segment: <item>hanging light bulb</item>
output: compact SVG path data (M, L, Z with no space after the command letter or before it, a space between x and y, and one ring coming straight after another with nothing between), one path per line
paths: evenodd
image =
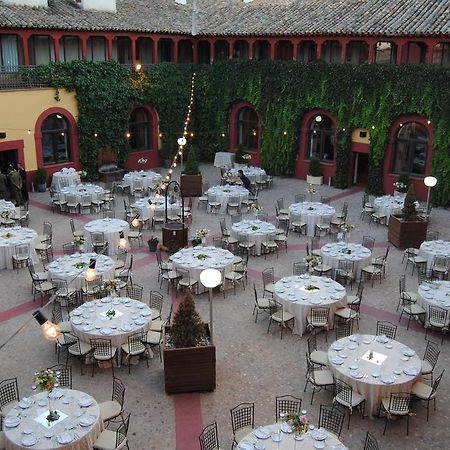
M97 137L97 132L95 132L94 135L94 137Z
M136 214L132 220L131 223L132 226L136 228L137 227L139 226L139 219L140 215L138 214Z
M126 134L126 138L129 139L131 136L130 132L127 132Z
M185 137L184 136L177 139L178 146L182 147L187 144L186 143L187 141Z
M33 312L32 316L34 317L41 327L42 335L48 340L55 341L61 333L60 327L56 324L49 322L42 312L38 310L38 311Z
M119 240L118 244L119 248L124 249L128 248L127 247L127 240L125 238L124 233L125 232L121 231L119 233Z
M85 273L85 279L88 281L92 281L94 280L96 276L96 272L95 268L96 264L96 259L92 258L91 257L89 264L89 266Z
M321 122L322 120L322 116L318 115L317 115L315 119L316 122Z

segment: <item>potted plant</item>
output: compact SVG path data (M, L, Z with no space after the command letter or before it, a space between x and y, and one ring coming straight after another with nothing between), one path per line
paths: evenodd
M309 168L309 172L307 176L307 183L317 185L322 185L323 181L322 171L321 167L320 162L317 158L311 158L310 161Z
M185 197L197 197L203 195L202 188L202 176L198 165L195 148L191 146L183 173L181 174L180 181L182 192Z
M405 199L402 214L392 214L389 219L388 230L388 240L395 246L402 249L411 247L418 248L426 238L428 222L420 217L418 215L416 207L416 198L413 184L410 184Z
M48 175L47 170L41 167L38 167L36 171L35 177L36 189L39 192L44 192L46 191Z
M235 153L235 163L242 164L244 163L243 154L244 156L244 148L242 144L239 144Z
M165 391L169 394L176 393L214 390L216 386L216 358L215 347L210 345L209 330L208 326L204 324L195 308L195 304L192 295L188 294L180 304L170 327L166 327L163 352L164 360Z
M409 179L409 175L405 173L401 173L398 181L394 182L394 196L399 197L405 197L410 183Z
M164 167L169 168L171 165L174 154L175 156L176 149L170 142L168 139L163 139L160 151L161 157L163 161Z

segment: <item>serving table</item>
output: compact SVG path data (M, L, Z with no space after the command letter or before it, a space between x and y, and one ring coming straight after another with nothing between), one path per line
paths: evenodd
M332 217L335 213L335 208L329 205L318 202L301 202L289 205L289 216L291 223L294 215L300 215L301 220L306 223L307 235L311 237L315 235L315 227L320 221L323 217Z
M290 276L282 278L274 284L274 299L283 305L284 309L294 315L295 319L293 333L301 335L306 332L306 319L312 307L323 307L330 308L329 324L333 327L334 319L334 313L338 309L347 305L346 289L340 284L330 278L314 276L307 274L297 276Z
M49 393L45 391L23 399L8 413L4 421L5 450L39 449L44 450L56 449L73 450L92 450L95 441L103 429L103 422L100 416L100 410L98 404L94 398L79 390L58 388ZM51 423L46 420L49 410L49 395L51 399L51 409L59 411L60 419Z
M367 400L365 410L369 416L375 416L378 412L381 398L389 398L391 393L402 392L411 393L412 385L421 375L421 361L414 350L397 341L389 339L385 336L361 335L352 335L333 342L328 351L329 366L335 377L350 385Z

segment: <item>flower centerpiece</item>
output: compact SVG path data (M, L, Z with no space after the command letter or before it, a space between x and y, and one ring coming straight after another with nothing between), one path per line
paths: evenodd
M254 224L253 223L250 227L252 231L255 231L259 229L260 228L256 225Z
M406 193L407 189L407 185L401 181L393 182L394 190L402 193Z
M88 264L85 262L81 261L74 263L74 267L78 269L82 269Z
M198 260L202 261L206 260L209 256L205 254L199 254L195 256Z
M343 223L341 226L341 228L342 232L346 233L350 233L355 227L352 225L347 223Z
M341 253L350 255L352 253L351 249L347 248L344 248L340 250Z
M310 255L306 257L306 262L308 263L309 269L310 270L312 271L314 267L320 264L320 257L319 257L315 255Z
M307 186L306 190L307 192L310 196L311 202L313 199L314 194L316 194L317 190L315 185L310 183ZM310 209L313 209L311 206Z
M292 430L295 434L300 435L304 434L308 431L309 427L309 421L306 415L306 411L301 414L293 412L288 412L285 416L285 420L287 425L291 427Z
M116 316L116 311L113 309L111 309L106 312L106 317L111 320Z
M246 153L245 152L242 156L242 160L247 163L251 160L252 156L250 154Z
M40 371L35 373L35 383L40 390L45 391L52 392L53 388L59 386L59 380L58 373L50 369L41 369ZM49 413L46 419L49 422L55 421L59 419L59 414L57 410L52 411L50 403L50 396L49 399Z
M78 172L78 173L80 177L80 179L85 179L87 176L87 171L82 170Z
M83 245L85 241L84 236L74 236L73 240L73 244L74 244L80 247L81 246Z
M192 242L194 246L200 245L200 243L204 242L204 241L209 233L209 230L204 228L197 230L193 237Z
M5 219L9 219L11 216L10 211L8 210L4 210L6 211L1 212L0 217L1 215L1 218Z
M227 193L231 192L231 190L227 188L226 188L222 190L224 191L223 192Z
M3 236L2 234L2 238L7 239L8 239L14 236L12 233L9 232L5 233Z
M249 206L250 211L252 211L255 216L258 214L261 209L261 207L256 203L251 203Z
M119 280L115 279L110 279L112 280L105 280L103 283L103 289L110 294L118 292L119 288Z

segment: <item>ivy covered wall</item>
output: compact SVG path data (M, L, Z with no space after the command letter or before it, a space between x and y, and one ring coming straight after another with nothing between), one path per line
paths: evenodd
M436 204L447 204L450 198L450 69L428 65L337 65L320 62L308 63L276 61L225 61L210 66L179 68L172 64L155 65L145 72L135 73L113 61L97 62L76 61L71 63L42 66L27 74L31 76L38 75L50 81L53 87L76 91L79 108L79 134L82 165L92 173L96 173L98 148L112 148L118 151L119 163L126 159L127 145L126 134L129 114L132 108L145 103L154 107L159 115L163 149L168 153L176 150L176 139L180 136L188 103L191 73L196 70L195 95L191 129L200 160L212 160L215 152L228 147L228 113L231 105L240 100L248 101L257 109L261 118L262 135L261 144L262 165L276 174L292 174L298 149L299 129L304 113L313 108L326 109L337 117L338 140L336 186L346 188L349 168L348 162L351 130L356 127L370 129L371 142L368 191L372 193L381 193L384 156L391 124L399 115L418 114L427 117L433 124L433 147L432 174L439 179L439 190L433 193Z

